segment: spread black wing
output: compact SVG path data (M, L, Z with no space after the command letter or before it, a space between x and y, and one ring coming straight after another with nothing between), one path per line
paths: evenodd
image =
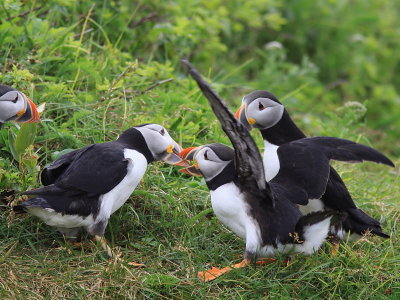
M237 178L241 185L242 186L246 186L246 190L256 194L263 193L269 204L273 205L274 203L269 186L266 182L263 167L259 167L263 165L261 156L255 143L248 131L234 116L227 107L223 100L219 96L204 79L196 69L186 60L182 60L189 70L190 74L197 83L203 93L208 100L211 107L214 113L220 122L223 129L232 143L235 150L235 166Z
M314 137L301 139L284 144L278 148L278 156L280 159L280 169L278 175L270 181L273 191L278 193L277 197L284 195L294 203L302 205L306 205L309 199L319 199L323 196L329 185L329 177L336 174L329 174L332 170L329 164L330 159L348 162L355 162L370 161L393 166L393 163L385 156L378 151L367 146L343 139L330 137ZM279 185L281 189L275 189L275 185ZM344 209L348 207L340 207Z
M37 189L26 192L25 194L36 195L47 195L51 194L56 195L76 195L80 193L94 194L98 195L106 193L116 186L126 176L128 163L124 156L124 146L116 142L110 142L101 144L95 144L80 153L73 155L66 154L65 160L61 157L59 163L54 165L56 170L59 168L65 168L59 175L49 178L54 181L50 185Z

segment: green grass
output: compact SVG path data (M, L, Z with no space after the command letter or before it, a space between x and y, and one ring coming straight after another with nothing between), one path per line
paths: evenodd
M53 0L31 2L6 0L0 4L0 82L22 90L37 103L47 103L34 143L40 169L53 160L58 150L79 148L90 143L113 140L125 129L133 125L151 122L163 124L169 130L172 137L186 147L218 141L230 144L194 82L188 79L178 60L187 56L213 83L213 87L226 99L232 110L237 108L243 95L256 88L269 89L282 99L296 121L310 135L338 136L371 145L389 155L396 164L400 163L397 99L399 94L397 72L398 56L395 51L400 35L394 0L366 5L362 2L322 2L314 6L315 1L271 1L265 8L265 1L251 0L245 5L235 1L222 5L220 1L106 1L83 2ZM177 172L177 168L158 163L151 165L141 183L125 205L112 216L105 234L110 244L126 261L121 264L107 259L100 248L75 249L55 230L31 216L13 216L8 201L22 201L19 192L38 186L37 170L31 173L16 162L10 152L8 131L18 132L16 125L8 124L0 130L0 192L12 190L15 195L0 202L0 299L97 299L101 298L176 299L216 298L223 299L310 299L400 299L400 199L399 170L371 164L353 165L335 163L359 207L381 221L385 230L392 236L388 240L372 237L342 244L338 255L331 257L328 244L312 257L295 256L288 267L279 262L259 267L236 270L210 283L201 283L195 275L209 265L223 266L241 261L245 243L221 225L212 213L208 191L202 179L188 178ZM274 40L282 42L284 49L267 49L264 44ZM351 44L346 37L363 34L365 41ZM128 261L145 262L146 268L136 269L128 265ZM262 145L260 135L253 131L257 144ZM308 17L315 21L312 25L305 21ZM339 16L342 26L336 31Z
M398 180L384 168L372 166L366 168L346 165L339 168L360 206L383 222L385 230L393 235L391 239L370 238L342 244L337 256L329 255L329 245L311 257L295 256L288 267L279 262L265 266L234 271L210 283L202 283L196 277L197 272L204 269L207 264L222 266L240 261L244 248L244 243L221 225L211 212L208 193L200 181L183 178L172 168L157 164L149 169L141 185L125 206L112 216L106 235L112 246L119 251L125 261L145 262L147 268L135 269L128 265L108 261L100 249L77 250L72 248L57 232L32 217L14 217L7 222L8 210L2 208L1 225L0 297L41 299L66 297L71 298L95 298L104 297L120 299L131 297L156 299L161 298L195 299L199 297L220 298L259 298L268 297L344 299L360 298L367 299L396 299L399 295L400 276L399 271L400 247L398 238L400 217L396 195L400 194Z

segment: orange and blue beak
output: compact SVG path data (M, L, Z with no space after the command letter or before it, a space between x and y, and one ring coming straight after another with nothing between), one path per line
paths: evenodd
M195 160L195 156L197 152L201 147L190 147L181 151L178 155L184 160ZM198 166L197 162L194 163L194 164L186 168L182 169L179 170L179 172L189 175L194 176L202 176L202 174Z

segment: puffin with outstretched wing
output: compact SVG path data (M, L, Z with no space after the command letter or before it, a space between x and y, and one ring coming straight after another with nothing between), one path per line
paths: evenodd
M211 144L183 150L180 155L184 159L197 161L194 165L180 171L192 175L203 175L210 191L213 210L221 222L246 242L244 260L237 264L220 269L215 268L199 273L199 277L206 281L212 280L236 268L247 266L258 257L270 257L280 253L299 253L310 254L319 249L327 237L330 227L335 225L342 220L343 214L334 211L326 212L318 212L303 216L295 203L288 197L292 195L280 191L285 188L278 184L271 185L266 182L260 154L254 141L247 130L234 116L225 105L223 101L188 61L183 61L189 70L190 75L194 78L208 100L224 131L232 142L234 150L222 144Z

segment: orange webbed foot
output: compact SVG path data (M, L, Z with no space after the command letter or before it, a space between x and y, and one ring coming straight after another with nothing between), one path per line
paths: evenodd
M202 271L198 272L198 276L202 281L207 282L215 279L222 275L231 271L234 269L242 268L245 267L250 264L250 261L246 259L245 258L242 262L220 269L216 267L212 267L211 269L204 271Z
M142 263L132 262L128 262L127 264L133 267L138 268L144 268L145 266L146 265Z
M207 282L215 279L223 274L222 271L222 269L216 267L212 267L211 269L204 271L199 271L198 274L199 279L205 282Z

